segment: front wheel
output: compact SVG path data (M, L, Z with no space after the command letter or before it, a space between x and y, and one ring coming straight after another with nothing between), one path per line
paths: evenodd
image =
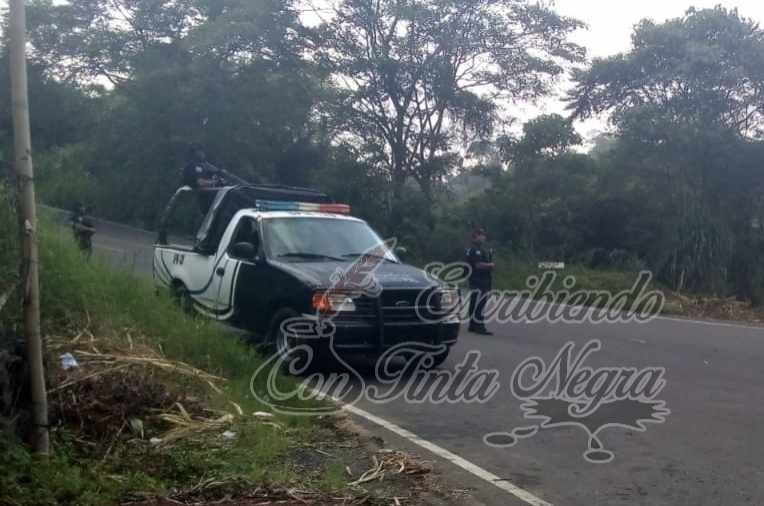
M407 363L416 362L417 366L425 370L432 370L441 366L448 359L453 345L445 345L445 350L439 353L435 353L430 349L430 345L426 345L428 348L413 350L402 350L402 352L395 352L395 356L400 357ZM389 351L384 353L375 359L378 368L381 365L380 360L390 360Z
M268 339L269 343L273 346L277 354L283 359L287 359L297 346L297 342L294 338L289 336L289 333L285 327L290 320L299 316L298 313L290 309L283 309L278 312L273 319L270 327Z
M313 339L301 339L294 336L287 327L291 319L299 323L299 314L291 309L285 309L278 312L272 321L268 338L268 342L275 351L289 372L299 374L312 370L317 370L327 363L327 352L320 341Z
M431 369L434 369L439 367L446 361L450 354L452 347L451 345L447 345L446 349L442 353L434 354L433 357L433 361Z

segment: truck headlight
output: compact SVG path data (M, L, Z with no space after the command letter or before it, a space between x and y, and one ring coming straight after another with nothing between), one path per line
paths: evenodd
M459 305L460 299L460 295L458 290L452 289L445 289L440 292L440 302L441 310L445 312L449 312L455 309Z
M343 312L351 312L356 310L355 304L352 298L345 294L332 292L316 292L312 298L312 308L318 312L323 314L327 314Z

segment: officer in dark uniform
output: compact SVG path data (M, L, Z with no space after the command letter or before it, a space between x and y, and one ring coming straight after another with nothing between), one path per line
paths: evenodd
M187 163L183 170L183 184L190 187L198 192L199 207L202 215L206 215L213 202L215 196L215 192L210 190L223 185L225 180L220 170L215 166L207 161L207 157L205 152L201 145L197 144L192 144L189 150Z
M96 231L92 218L90 217L91 209L79 203L77 203L70 219L74 236L79 247L88 260L92 255L93 249L92 238Z
M492 276L495 266L493 258L493 251L486 248L485 243L487 239L486 231L482 228L476 228L472 234L472 245L466 252L466 260L472 270L469 280L470 292L470 318L469 331L483 335L494 335L485 327L484 316L485 298L492 287Z
M209 188L220 186L224 178L221 173L220 169L207 161L207 157L205 152L201 145L197 144L193 144L189 150L187 163L183 170L183 184L194 189Z

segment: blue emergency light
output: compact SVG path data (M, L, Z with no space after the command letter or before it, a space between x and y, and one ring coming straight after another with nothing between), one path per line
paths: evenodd
M326 204L285 201L256 200L256 209L263 212L270 211L315 212L334 214L342 214L346 215L350 214L350 206L343 204Z

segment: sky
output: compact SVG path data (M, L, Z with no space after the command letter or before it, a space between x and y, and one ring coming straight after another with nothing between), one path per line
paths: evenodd
M691 6L698 8L712 8L718 4L731 9L737 7L742 15L760 22L764 26L764 0L586 0L555 0L556 10L562 14L580 19L588 25L589 29L578 33L575 38L577 42L587 47L592 57L602 57L628 50L633 26L646 17L658 22L681 16Z
M712 8L718 4L728 8L738 8L741 15L759 22L764 26L764 0L554 0L555 11L564 15L577 18L588 25L587 29L581 30L574 35L573 40L587 48L589 58L604 57L630 50L632 28L642 19L649 18L657 22L682 16L691 5L697 8ZM517 104L515 113L522 119L528 119L543 113L560 113L565 110L558 97L564 94L565 85L561 84L558 96L544 100L537 106L529 104ZM597 118L576 124L577 129L585 138L590 139L608 127L604 118Z

